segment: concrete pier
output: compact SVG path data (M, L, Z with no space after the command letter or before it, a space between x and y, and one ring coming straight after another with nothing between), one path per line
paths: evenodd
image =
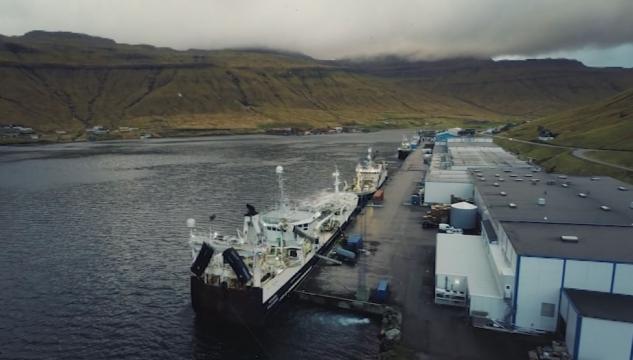
M403 316L403 344L417 353L417 359L516 359L527 358L527 351L548 340L541 338L508 334L473 328L464 309L434 305L434 265L436 229L422 229L421 218L427 208L409 205L410 196L417 190L416 184L420 182L425 172L422 150L417 149L401 165L399 169L390 169L390 177L385 186L385 199L381 207L365 207L346 231L347 234L360 233L364 235L364 248L367 252L361 256L357 264L335 266L321 260L318 266L298 289L305 294L318 294L324 297L357 300L358 286L364 282L371 292L381 279L388 279L391 293L387 304L399 308ZM365 273L364 280L359 275L359 270Z

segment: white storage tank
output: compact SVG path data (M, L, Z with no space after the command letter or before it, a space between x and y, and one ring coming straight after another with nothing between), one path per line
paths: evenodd
M450 216L450 223L453 227L467 230L470 229L474 229L476 226L477 214L477 206L467 202L460 202L451 205Z

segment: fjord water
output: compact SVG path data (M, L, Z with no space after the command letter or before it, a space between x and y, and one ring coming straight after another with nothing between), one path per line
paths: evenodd
M351 181L355 165L370 144L379 151L379 158L394 160L395 149L404 131L385 131L376 133L299 137L249 136L114 142L83 143L0 148L0 359L132 359L186 358L203 359L356 359L372 357L378 349L378 324L363 317L288 301L264 330L258 331L244 327L219 328L217 324L197 320L191 308L189 293L189 267L191 260L185 219L195 217L199 226L207 227L209 215L216 214L215 231L234 233L241 224L246 202L263 211L274 202L278 193L275 174L275 165L283 165L286 171L286 188L290 198L298 198L331 186L334 167L338 167L344 179Z

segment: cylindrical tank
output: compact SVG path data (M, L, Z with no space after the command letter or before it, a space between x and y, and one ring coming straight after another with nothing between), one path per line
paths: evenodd
M450 216L450 224L455 228L466 229L464 230L473 229L476 227L477 211L477 206L467 202L460 202L451 205Z

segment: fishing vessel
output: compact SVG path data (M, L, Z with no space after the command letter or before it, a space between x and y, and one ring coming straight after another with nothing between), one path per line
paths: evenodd
M320 193L292 204L286 198L284 189L283 168L279 165L276 170L279 189L279 202L272 210L259 214L253 205L247 204L247 211L244 216L242 229L234 235L225 236L213 231L212 227L204 230L197 228L194 219L187 219L187 225L190 229L190 243L193 260L190 277L192 305L197 315L238 323L258 326L263 324L268 316L285 297L301 282L314 266L319 257L326 252L335 238L341 233L357 210L359 197L353 193L339 190L341 184L338 170L333 173L334 189Z
M411 153L413 149L412 150L411 144L407 137L403 135L403 139L400 145L397 149L398 157L398 159L403 160Z
M363 204L369 199L370 199L374 192L381 188L388 176L387 164L384 162L379 162L375 161L373 151L369 147L366 159L359 162L356 167L354 181L351 187L351 191L355 192L359 197L359 201Z
M411 149L414 150L418 147L421 141L421 137L420 136L416 134L411 138L410 145Z

